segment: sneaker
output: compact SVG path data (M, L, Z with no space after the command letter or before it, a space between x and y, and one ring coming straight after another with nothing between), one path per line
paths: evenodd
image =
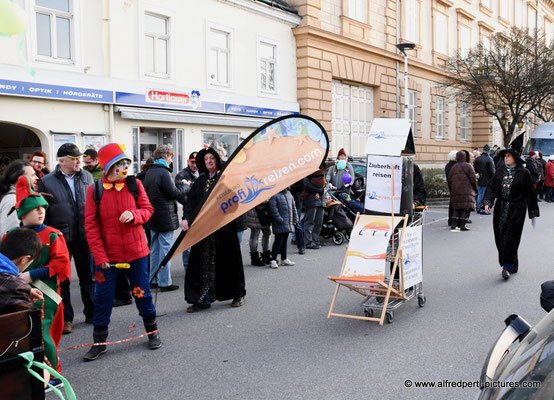
M157 333L151 333L148 337L148 348L152 350L158 349L161 348L162 344L159 332L155 332Z
M244 296L240 297L238 297L233 299L231 306L234 307L239 307L243 306L245 302L244 300Z
M168 285L170 286L160 287L159 288L161 292L166 292L173 291L179 289L179 286L177 285Z
M270 263L269 267L273 269L278 269L278 265L276 260L271 260Z
M92 361L96 360L99 356L107 352L107 346L105 345L96 345L91 347L83 357L84 361Z
M287 258L283 260L282 260L280 264L282 266L294 266L295 264L294 262Z
M64 323L64 327L62 333L63 334L68 334L72 333L72 322L68 321L67 321L65 322Z
M132 300L130 299L114 299L112 306L113 307L118 307L127 305L132 304Z
M465 227L461 227L460 229L459 227L460 231L470 231L470 228Z
M458 227L454 227L456 228L453 228L449 231L454 232L461 232L461 229Z
M321 249L319 248L321 247L316 244L310 244L306 246L306 249Z
M211 307L211 304L201 303L197 303L192 305L187 308L187 312L192 313L200 311L207 309Z
M505 280L509 280L510 278L510 272L507 271L509 270L503 269L502 272L502 278Z
M59 379L50 379L48 383L49 383L50 386L46 386L45 391L45 393L52 391L52 387L51 386L53 386L55 388L60 389L64 387L64 386L63 382Z
M305 250L306 249L302 248L298 250L298 254L302 255L305 254Z

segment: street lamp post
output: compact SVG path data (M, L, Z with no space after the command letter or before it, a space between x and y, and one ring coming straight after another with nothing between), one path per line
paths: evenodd
M408 58L406 50L413 50L416 44L407 42L406 42L396 44L397 49L404 55L404 84L405 86L404 91L405 95L404 110L404 118L409 120L408 109Z

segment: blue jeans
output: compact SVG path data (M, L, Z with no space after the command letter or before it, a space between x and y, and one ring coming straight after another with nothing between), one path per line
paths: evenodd
M117 279L119 273L119 269L112 267L105 269L96 267L96 277L94 301L94 312L93 323L95 327L103 327L109 324L112 311L112 305L114 298ZM130 268L125 271L127 275L139 314L142 318L148 318L155 317L156 311L152 299L148 277L147 267L148 257L135 260L130 263Z
M545 186L546 189L545 200L549 201L553 201L553 190L554 188L552 187Z
M183 250L182 256L183 264L185 272L186 272L187 267L191 249L190 248L184 251Z
M173 231L162 232L158 232L151 230L150 235L151 233L150 276L151 280L166 254L169 252L173 242ZM170 261L164 268L160 270L157 276L153 283L157 282L160 287L166 287L172 284L170 269Z
M239 246L241 245L243 236L244 234L244 229L243 231L237 232L237 236L239 241Z
M486 190L486 186L478 186L477 206L477 210L480 211L484 210L484 207L481 207L481 203L485 194Z

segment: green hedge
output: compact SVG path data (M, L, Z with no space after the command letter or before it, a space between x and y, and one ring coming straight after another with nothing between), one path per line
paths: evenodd
M442 198L449 197L449 192L445 174L444 169L438 168L422 168L421 170L426 188L427 198Z

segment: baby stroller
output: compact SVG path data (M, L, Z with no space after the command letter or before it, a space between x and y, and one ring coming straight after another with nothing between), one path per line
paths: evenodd
M353 227L353 223L351 218L346 214L352 212L346 208L344 204L337 199L333 194L328 192L326 196L326 203L327 205L325 210L324 219L320 236L326 239L331 238L334 244L339 245L343 244L345 240L349 240L351 231Z

